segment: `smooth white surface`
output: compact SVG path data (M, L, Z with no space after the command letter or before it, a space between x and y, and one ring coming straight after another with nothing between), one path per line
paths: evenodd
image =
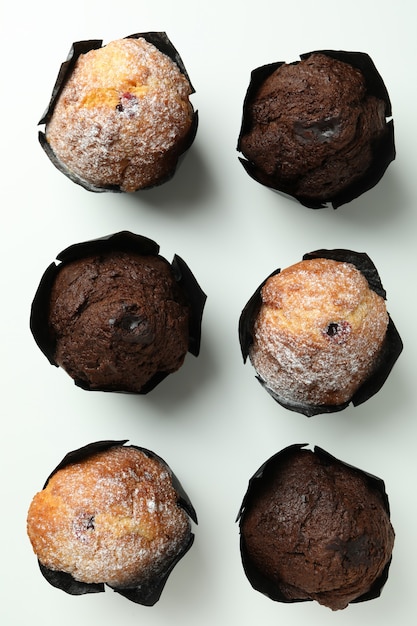
M417 360L415 266L417 180L415 172L416 120L416 49L414 0L345 2L323 1L267 2L163 0L141 1L74 0L63 3L25 0L2 5L0 48L2 75L2 230L1 257L2 399L0 620L4 626L30 624L56 625L165 625L175 621L185 626L276 624L368 624L408 626L415 623L416 549L415 449L417 437L415 371ZM177 253L187 261L207 295L200 358L189 355L183 368L146 397L89 393L76 388L64 372L50 366L33 341L28 324L30 304L43 271L59 251L73 243L125 229L156 239L166 259ZM66 452L97 439L125 439L151 449L164 457L182 481L200 517L195 544L171 575L159 603L151 609L134 604L111 592L74 598L49 586L39 572L25 531L26 514L31 498ZM389 580L379 599L334 613L314 603L285 605L270 601L250 587L240 564L238 525L234 522L250 477L263 461L286 445L304 442L321 446L334 455L385 479L397 538ZM388 295L388 308L406 346L382 392L360 407L309 419L281 408L261 389L249 364L243 366L236 330L241 309L257 285L271 270L297 262L306 251L342 247L367 252L377 266ZM37 143L37 124L48 102L56 74L73 41L94 38L110 40L146 30L165 30L180 52L196 90L193 101L201 119L196 141L173 181L162 187L136 195L92 194L75 185L53 167ZM301 53L320 48L368 51L385 81L392 100L398 157L377 187L340 209L309 210L254 183L240 166L236 149L243 100L252 68L275 60L292 61Z

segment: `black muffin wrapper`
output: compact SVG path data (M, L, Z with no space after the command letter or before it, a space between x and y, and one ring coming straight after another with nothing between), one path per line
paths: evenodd
M325 208L329 203L335 209L353 200L372 188L379 182L391 162L395 159L396 155L394 132L394 123L392 119L386 122L384 133L372 143L373 161L363 176L353 182L343 190L330 196L324 200L319 200L315 197L299 196L291 185L287 186L267 175L248 159L239 157L240 161L248 175L257 182L284 195L290 196L308 208L315 209ZM360 70L364 78L368 94L385 102L385 114L386 118L392 117L392 108L390 99L386 86L373 61L368 53L330 50L317 50L312 52L301 54L299 59L304 60L314 54L322 54L346 63ZM261 86L265 80L285 62L275 62L256 68L251 72L250 81L244 100L241 128L238 139L237 150L241 153L241 140L251 127L251 120L248 111ZM296 65L301 61L295 61L290 65Z
M262 484L263 479L267 480L283 460L305 448L308 444L293 444L279 451L262 464L249 480L248 487L241 504L236 520L241 528L246 513L250 508ZM240 537L240 551L243 568L247 578L254 589L265 595L274 601L285 603L295 603L311 601L310 599L290 599L281 592L274 583L253 564L247 551L244 539L241 532ZM370 489L375 490L380 494L385 511L390 519L390 505L384 482L381 478L340 460L318 446L314 446L312 450L324 463L336 463L356 472L366 479ZM380 596L383 588L387 580L392 559L390 558L381 574L374 582L368 591L349 603L358 603L374 599Z
M37 289L31 306L30 321L30 329L36 343L51 364L58 367L55 358L55 340L51 333L49 325L49 309L50 295L55 279L63 265L91 255L115 251L130 252L141 255L157 256L170 265L173 277L179 286L186 299L189 309L189 343L188 350L192 355L197 357L200 351L202 318L205 304L207 298L187 264L181 257L175 254L171 264L159 254L160 246L150 238L127 231L121 231L107 236L74 244L61 251L56 257L57 261L50 264L44 272ZM158 372L138 393L147 394L170 374L166 372ZM74 380L75 384L86 390L90 390L84 381Z
M92 593L100 593L105 591L106 586L135 603L147 606L153 606L159 599L170 574L176 565L190 549L194 541L194 534L190 533L189 542L175 558L169 561L163 571L156 576L136 586L124 587L116 587L100 583L86 583L78 581L69 573L50 569L46 567L38 560L40 570L45 579L53 586L71 595L82 595ZM62 469L72 464L81 462L98 453L104 452L115 447L124 447L128 440L105 440L91 443L68 453L51 473L44 484L45 489L52 476ZM177 505L184 510L194 523L198 523L196 512L188 496L179 480L164 459L149 449L133 445L127 446L134 448L162 465L170 475L173 487L177 494Z
M312 405L289 402L282 398L273 391L260 376L256 376L257 379L274 400L286 409L303 414L308 417L326 413L338 412L344 410L351 403L355 406L362 404L378 392L383 386L403 349L403 343L390 315L388 313L388 325L385 339L374 370L363 384L356 391L348 402L338 405ZM367 254L343 249L326 250L323 249L304 254L303 260L322 258L353 264L366 278L371 289L385 300L386 293L375 265ZM246 363L253 340L253 326L262 303L261 294L262 288L270 277L280 273L280 269L276 269L257 288L243 309L239 321L239 340L244 363Z
M102 47L104 41L100 39L93 39L74 42L65 61L61 65L51 96L49 103L37 125L47 125L53 114L56 104L67 81L70 77L80 56L92 50L96 50ZM44 131L39 131L38 136L39 142L47 156L55 167L68 178L88 191L98 193L107 192L124 193L118 185L101 186L95 185L79 176L68 168L57 156L49 144ZM172 43L166 33L162 31L150 31L130 35L124 38L133 39L143 38L168 57L174 62L190 84L191 93L196 93L183 61L178 51ZM140 189L145 190L169 181L174 175L178 166L186 152L191 146L196 136L199 120L197 111L193 111L193 121L187 136L183 142L178 160L173 170L164 178L154 185Z

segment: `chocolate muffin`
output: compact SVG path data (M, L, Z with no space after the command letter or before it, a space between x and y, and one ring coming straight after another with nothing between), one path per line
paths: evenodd
M172 569L190 548L194 538L189 517L197 523L195 511L180 484L166 463L154 453L144 448L124 445L127 441L103 441L94 443L69 453L51 474L42 490L35 495L30 505L27 520L27 532L44 577L53 585L73 595L104 591L106 585L133 601L141 604L152 605L157 601Z
M281 271L276 271L264 281L249 301L242 313L239 324L240 339L244 361L248 355L260 381L276 400L287 408L309 415L343 409L352 401L356 404L361 403L379 390L402 349L402 343L386 309L385 293L375 267L367 255L345 250L321 250L304 256L302 261Z
M345 609L349 603L369 600L379 596L388 576L394 542L394 531L390 521L390 511L383 481L336 459L321 449L307 450L300 444L285 449L272 457L261 467L251 480L239 514L242 562L247 576L253 587L276 601L284 602L315 601L334 610Z
M181 368L188 350L197 356L200 348L201 321L205 297L188 267L177 255L172 264L158 254L159 246L151 240L123 231L110 237L72 246L57 256L60 263L51 264L42 278L32 305L31 330L38 344L53 365L62 367L74 380L77 385L88 390L115 391L138 393L147 393L169 374Z
M54 164L71 179L91 191L118 191L131 192L161 184L173 176L180 156L188 149L195 137L198 121L189 98L194 91L178 52L164 33L142 33L111 42L101 48L102 41L75 42L66 63L62 67L53 91L52 100L40 123L47 125L39 137L42 145Z
M275 63L259 68L253 72L244 104L242 126L238 142L238 149L246 159L240 159L248 173L259 182L293 197L310 208L320 208L329 203L335 208L355 198L375 185L381 178L390 162L395 158L395 151L390 99L382 79L368 55L341 51L319 51L301 55L301 60L293 63Z

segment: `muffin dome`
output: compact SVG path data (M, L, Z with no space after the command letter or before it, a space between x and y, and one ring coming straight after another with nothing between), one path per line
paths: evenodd
M344 609L349 603L362 601L377 597L386 581L394 543L394 531L391 524L389 507L383 481L336 459L316 446L313 452L295 444L271 457L251 479L240 513L241 548L243 565L253 587L277 601L290 602L313 600L334 610Z
M319 251L308 256L300 262L268 277L245 308L240 319L240 336L244 359L248 355L262 383L275 399L286 407L309 415L344 408L376 371L387 365L388 372L397 356L387 355L387 336L396 335L386 309L385 293L380 284L371 285L367 279L372 264L366 254L356 257L368 264L368 274L362 273L355 264L355 256L346 251L335 251L334 259L331 251ZM402 351L399 338L393 352Z
M44 274L32 304L31 328L36 341L51 363L64 369L74 380L77 385L87 390L116 391L146 394L167 376L181 368L188 351L199 354L202 313L205 301L205 296L185 262L175 255L172 265L158 253L159 246L151 240L123 231L109 237L71 246L58 256L60 262L51 264Z
M301 61L293 63L274 63L254 70L244 104L242 126L237 148L245 158L241 160L248 173L259 182L294 197L309 208L320 208L331 202L334 208L351 200L375 185L382 176L388 165L395 157L395 152L390 100L382 79L368 55L339 51L320 51L301 55Z
M196 521L194 509L182 492L178 482L165 462L151 451L133 446L125 446L123 442L97 442L69 454L52 474L43 489L34 496L28 512L27 527L29 537L42 569L49 582L75 595L92 591L102 591L104 583L139 603L153 604L158 598L167 577L175 564L190 547L193 541L189 516Z
M163 33L149 33L113 41L102 47L93 42L91 50L81 45L81 52L75 60L72 53L65 80L56 88L52 106L42 122L46 123L45 132L40 135L41 142L54 164L76 182L93 191L107 190L131 192L163 183L173 175L180 155L184 153L195 137L197 119L189 99L193 89L177 52ZM175 60L164 53L168 50Z

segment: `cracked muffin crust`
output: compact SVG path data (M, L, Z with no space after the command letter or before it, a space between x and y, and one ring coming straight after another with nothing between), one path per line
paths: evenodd
M179 255L175 254L170 264L160 253L160 245L147 237L127 231L121 231L105 236L73 244L61 251L43 273L31 305L30 329L36 343L51 365L60 366L72 377L76 385L86 390L92 390L148 394L169 375L177 371L182 365L187 352L197 357L200 351L202 320L206 296L187 264Z
M189 338L189 307L185 297L173 276L171 267L162 257L116 251L103 254L98 254L64 264L58 272L51 291L49 310L49 325L55 346L55 361L81 386L90 389L140 392L156 374L176 372L182 365L188 350Z
M242 162L249 174L263 184L292 196L310 208L319 208L331 202L334 209L375 185L395 155L390 101L383 82L371 60L365 53L318 51L301 56L301 60L293 63L276 63L254 71L244 106L242 128L237 147L247 160Z
M188 148L195 117L189 98L193 90L188 78L173 60L144 38L134 36L110 42L106 46L80 54L70 75L62 88L51 115L46 124L45 135L47 147L58 161L57 167L91 190L116 190L130 192L160 184L171 177L176 168L179 156Z
M48 479L43 489L35 495L29 507L27 519L27 532L45 578L52 584L73 595L103 591L106 584L135 602L151 605L157 601L168 576L177 562L191 547L193 540L189 516L196 522L195 512L180 484L164 461L149 450L110 441L91 444L68 454Z
M386 334L389 320L384 298L371 289L366 278L353 264L322 258L301 261L268 278L261 291L261 304L253 325L253 342L249 349L250 360L260 378L268 389L288 405L337 406L348 402L359 387L370 375L376 365Z
M242 557L247 574L253 586L275 600L286 602L313 600L334 610L344 609L349 603L376 597L386 580L394 543L394 531L390 521L388 504L380 484L376 487L373 481L378 480L357 469L346 465L323 451L312 451L293 446L272 457L255 477L242 505L240 524Z

